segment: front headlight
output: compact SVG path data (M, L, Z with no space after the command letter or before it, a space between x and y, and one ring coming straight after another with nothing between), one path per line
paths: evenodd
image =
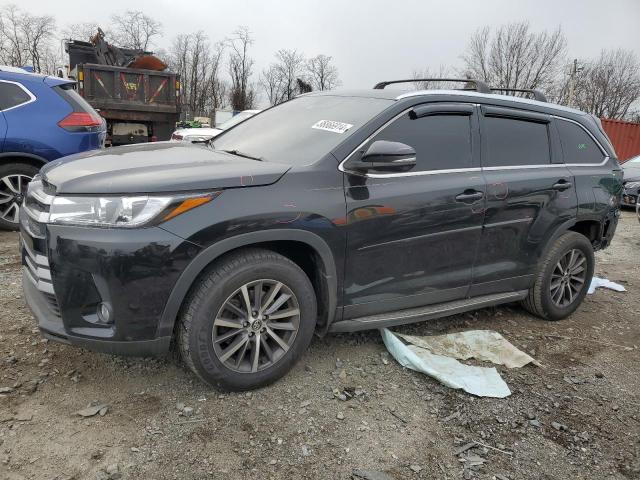
M160 223L212 200L220 192L191 196L155 196L145 195L122 197L59 196L54 198L50 208L49 217L49 223L83 226L130 228Z
M627 189L632 189L640 187L640 181L636 181L632 182L629 182L624 185L624 188Z

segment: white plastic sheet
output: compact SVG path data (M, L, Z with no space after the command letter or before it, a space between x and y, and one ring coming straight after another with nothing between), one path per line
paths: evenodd
M430 375L451 388L463 390L474 395L501 398L508 397L512 393L495 368L476 367L463 364L453 358L447 356L434 354L428 350L415 345L406 345L393 333L387 329L380 329L386 347L393 357L404 367Z
M519 368L530 363L540 366L538 362L530 356L515 347L497 332L489 330L473 330L436 336L416 336L395 334L412 344L427 349L434 354L442 355L462 360L473 358L483 361L487 361L510 368Z
M589 294L593 294L597 288L601 288L601 287L610 289L615 291L622 292L626 291L625 287L621 285L603 278L593 276L587 292Z

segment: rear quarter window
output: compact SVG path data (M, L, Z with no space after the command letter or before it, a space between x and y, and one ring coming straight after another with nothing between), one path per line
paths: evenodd
M74 84L69 83L67 84L58 85L52 88L72 107L74 112L96 113L92 106L81 96L77 92L74 88Z
M6 110L28 102L31 100L31 96L22 88L18 84L0 81L0 111Z
M576 164L599 164L604 160L605 155L598 145L588 133L580 126L572 122L560 119L556 123L559 132L565 163Z

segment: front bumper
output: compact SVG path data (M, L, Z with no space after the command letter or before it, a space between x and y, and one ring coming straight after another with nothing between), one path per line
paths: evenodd
M65 328L61 318L52 311L49 303L38 289L29 273L24 270L22 280L25 300L36 320L39 328L44 338L54 341L84 348L94 351L111 354L134 356L163 356L170 348L171 336L157 338L149 340L137 340L117 341L70 334Z
M27 304L33 313L41 331L46 338L106 353L141 356L158 356L168 351L172 333L159 328L160 320L174 286L180 275L201 248L163 229L155 227L138 229L105 229L50 225L38 222L28 208L21 208L21 245L23 269L23 290ZM110 313L108 320L99 314L100 305L105 305Z
M622 196L621 203L621 205L635 208L638 202L638 196L637 192L631 193L624 192Z

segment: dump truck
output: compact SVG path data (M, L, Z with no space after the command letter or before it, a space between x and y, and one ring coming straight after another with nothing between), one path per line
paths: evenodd
M98 33L88 41L72 40L65 42L65 50L69 55L68 77L75 79L78 93L105 118L107 125L106 146L169 140L180 115L180 77L167 69L167 65L150 52L116 47L106 42L102 30L98 29Z

